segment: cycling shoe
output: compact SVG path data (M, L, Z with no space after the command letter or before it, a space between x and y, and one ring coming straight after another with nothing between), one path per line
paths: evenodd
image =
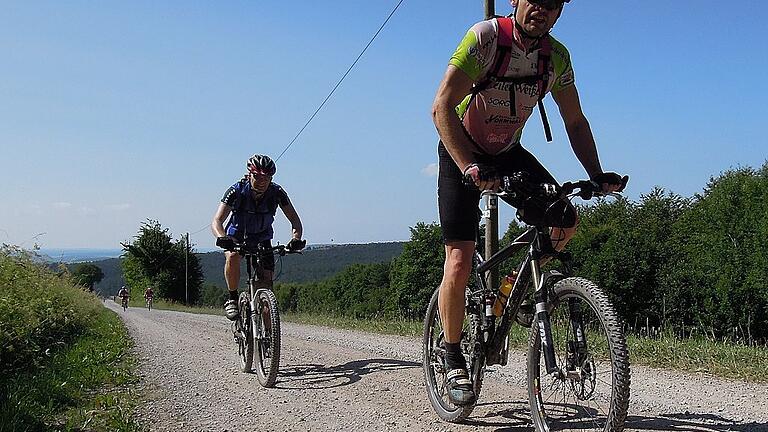
M450 402L458 406L464 406L473 404L476 400L476 396L473 390L471 381L466 369L458 369L448 370L445 377L445 387L447 391L447 395Z
M239 313L237 301L233 300L229 300L225 302L224 307L225 311L225 315L229 320L234 321L237 319Z

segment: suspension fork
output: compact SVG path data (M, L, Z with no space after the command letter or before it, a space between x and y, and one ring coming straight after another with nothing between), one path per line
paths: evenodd
M587 343L586 336L584 332L584 326L581 313L581 301L576 298L570 298L568 301L570 323L574 336L573 341L568 341L568 344L576 344L568 351L571 351L577 355L577 364L580 365L587 350Z
M530 264L531 268L531 275L535 290L534 296L536 304L536 312L537 322L542 351L544 355L546 370L549 375L560 371L557 364L553 342L551 324L549 314L547 307L548 303L548 293L541 274L540 267L538 259L533 259Z

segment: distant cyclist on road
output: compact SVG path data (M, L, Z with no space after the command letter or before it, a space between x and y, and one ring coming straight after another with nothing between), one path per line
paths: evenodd
M146 303L151 305L151 303L153 300L154 293L152 287L148 286L144 294L145 301Z
M129 296L129 292L126 287L126 285L122 286L117 295L120 298L122 302L127 304Z
M274 218L278 206L292 225L292 238L285 247L294 250L302 250L307 242L301 239L303 233L301 221L286 192L277 184L272 182L272 178L276 171L276 166L273 160L267 156L256 154L246 162L247 172L245 176L226 191L213 218L211 225L214 234L217 238L216 245L226 250L225 255L226 260L224 272L230 298L224 304L226 318L233 320L237 319L238 309L237 303L241 256L232 250L236 243L246 242L246 247L255 248L260 244L267 248L271 248ZM271 288L274 266L274 256L270 254L263 258L264 273L260 279L264 285L256 288ZM224 223L230 217L225 229Z
M445 331L446 389L451 402L457 405L472 404L475 398L460 345L465 303L464 294L471 268L479 216L478 203L481 190L497 190L501 176L524 170L532 182L557 183L554 178L520 142L524 125L544 96L550 92L559 108L573 151L591 179L602 186L603 192L620 191L627 181L617 174L602 170L591 129L581 108L568 49L548 33L563 12L564 0L510 0L514 10L513 16L495 18L477 23L466 34L450 60L434 101L433 119L440 138L438 149L439 161L438 191L439 211L446 256L439 296L439 312ZM569 203L556 208L562 222L553 225L552 236L555 248L560 251L574 234L577 221L576 209ZM521 218L529 223L542 215L544 210L531 203L510 202L517 207ZM477 187L472 189L462 184L466 177ZM549 126L542 112L542 118L549 140Z

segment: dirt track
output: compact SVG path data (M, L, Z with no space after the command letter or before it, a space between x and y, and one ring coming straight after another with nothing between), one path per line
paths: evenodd
M531 431L524 374L524 353L511 354L509 365L488 373L478 406L465 426L445 423L436 418L426 397L420 363L421 340L413 338L377 335L312 326L283 323L282 361L276 389L261 389L255 375L239 373L237 354L226 319L222 316L186 314L178 312L132 308L125 312L110 300L107 305L122 317L135 341L143 387L149 399L134 415L151 431L350 430L447 431ZM768 431L768 386L723 380L702 375L678 373L633 366L631 402L626 431Z

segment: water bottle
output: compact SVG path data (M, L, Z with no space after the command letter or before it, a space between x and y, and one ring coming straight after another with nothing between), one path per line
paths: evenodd
M516 273L511 273L503 278L501 282L498 294L497 294L495 302L493 306L493 314L497 317L501 317L513 286L516 279Z

